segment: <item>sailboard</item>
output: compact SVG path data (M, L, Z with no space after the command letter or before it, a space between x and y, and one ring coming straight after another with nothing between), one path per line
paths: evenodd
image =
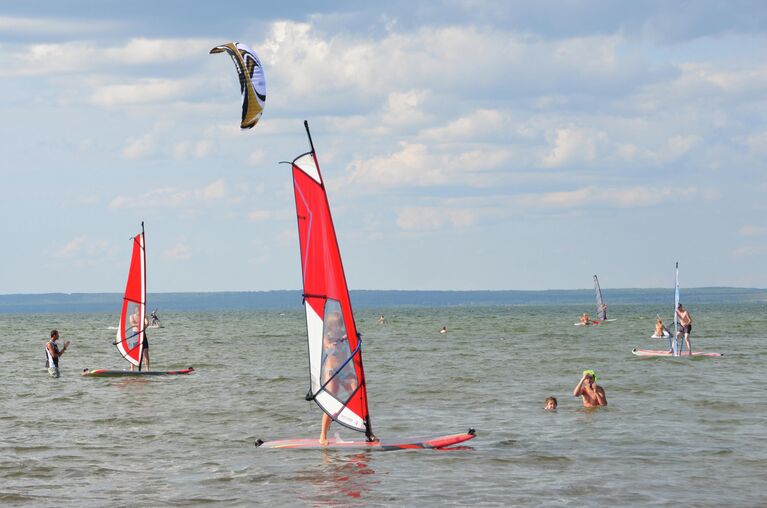
M319 445L319 439L303 439L282 441L256 442L256 447L281 449L314 447L331 448L348 448L363 445L367 448L383 449L412 448L441 448L471 439L475 436L474 432L464 434L438 437L425 440L413 439L379 441L373 434L362 355L362 341L355 322L339 248L325 187L308 124L305 120L304 124L311 149L291 162L296 206L303 288L303 300L306 318L309 364L309 390L305 398L316 403L329 418L343 426L365 434L365 441L352 441L328 440L328 445Z
M669 339L669 350L651 350L636 348L632 349L632 354L639 356L671 357L690 356L713 357L722 357L723 353L705 352L701 351L683 354L684 344L683 336L679 332L679 324L677 312L680 300L679 270L678 266L678 262L675 263L675 286L673 316L674 316L673 325L673 334L668 333L664 330L664 337ZM662 338L655 335L650 338Z
M466 441L474 437L475 429L469 429L468 432L445 436L431 437L391 438L378 441L356 440L345 440L338 438L328 438L328 445L320 445L317 439L291 439L262 442L256 441L256 447L276 449L321 449L332 448L362 450L377 450L386 451L423 448L428 449L443 449Z
M81 375L87 377L131 377L154 376L187 375L195 372L193 367L186 368L188 369L165 371L128 371L120 370L98 369L88 370L90 369L84 369Z
M133 248L127 281L114 344L123 358L139 370L132 370L84 369L82 375L86 377L114 377L119 376L166 375L179 373L188 374L195 371L191 367L185 371L153 371L144 371L142 367L145 343L145 335L148 324L146 312L147 308L146 285L146 255L144 221L141 222L141 232L132 238ZM132 305L135 313L129 315ZM133 324L129 318L133 316Z

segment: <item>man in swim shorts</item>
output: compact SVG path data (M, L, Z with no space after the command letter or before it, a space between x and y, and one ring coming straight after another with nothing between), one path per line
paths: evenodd
M689 339L692 328L692 319L688 311L684 309L681 303L679 303L676 312L681 329L677 331L676 339L679 339L680 335L684 334L685 343L688 351L688 355L692 355L692 350L690 338Z
M46 367L50 376L57 379L60 375L59 368L59 359L68 348L70 342L66 341L60 351L56 342L59 337L58 331L54 329L50 334L50 341L45 345L46 361Z
M607 404L606 395L604 389L596 384L598 378L594 370L585 370L580 381L573 391L573 396L577 397L580 396L584 407L591 407L606 406Z

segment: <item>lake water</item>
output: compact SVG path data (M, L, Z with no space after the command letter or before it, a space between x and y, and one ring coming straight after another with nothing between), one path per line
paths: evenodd
M767 307L763 304L693 305L693 348L726 353L722 358L634 358L632 347L663 348L668 342L649 338L658 308L644 305L613 305L609 312L618 321L593 328L572 326L586 306L525 306L358 309L374 431L379 437L451 434L476 428L477 436L467 449L451 451L424 450L356 453L345 451L255 449L254 440L318 436L321 413L315 404L304 401L308 383L304 314L300 312L257 311L161 314L166 328L149 331L153 370L195 366L196 375L154 379L80 378L82 368L124 368L125 363L112 344L114 314L0 315L0 505L69 505L90 506L223 504L228 505L369 505L670 506L767 505L767 395L764 364L767 359ZM608 397L609 407L586 411L571 393L583 369L595 368ZM72 345L61 361L62 378L50 379L43 367L45 338L54 326ZM543 411L544 399L552 394L560 400L557 412ZM348 439L361 437L334 424L330 431ZM375 323L381 312L388 317L385 326Z

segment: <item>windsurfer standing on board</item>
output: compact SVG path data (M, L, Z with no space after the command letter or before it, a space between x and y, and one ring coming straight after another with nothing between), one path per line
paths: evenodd
M680 335L684 334L684 339L688 350L688 354L692 355L691 341L689 337L692 329L692 319L688 311L684 309L681 303L679 303L676 312L681 328L681 329L677 331L676 338L679 341Z
M573 396L577 397L580 396L584 407L591 407L606 406L607 404L606 395L604 389L596 384L598 378L596 375L594 370L585 370L580 381L573 391Z
M54 378L58 378L60 376L59 367L59 358L67 350L70 343L69 340L65 342L62 349L60 351L56 343L59 337L59 332L55 329L50 332L50 341L47 343L45 348L46 352L46 365L49 375Z
M337 398L346 398L338 392L344 390L347 396L357 389L356 376L350 374L348 369L354 369L350 362L336 375L336 370L347 360L351 353L349 349L348 338L345 332L342 315L338 312L331 312L326 319L326 333L323 340L324 353L323 364L323 383L327 383L325 390ZM328 445L327 434L332 419L328 414L323 412L319 445Z
M139 307L137 304L135 307L134 313L129 316L129 321L133 335L137 335L140 331L139 326L140 318ZM150 367L149 352L148 354L149 347L148 340L144 332L143 339L143 356L142 363L148 371ZM148 320L145 316L144 323L145 328L148 324ZM135 366L131 363L130 369L131 371L135 370Z

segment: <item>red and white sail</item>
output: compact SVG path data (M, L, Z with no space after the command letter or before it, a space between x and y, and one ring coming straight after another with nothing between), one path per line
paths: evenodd
M372 435L361 350L361 340L356 328L338 245L327 197L315 151L312 143L312 151L296 158L292 164L300 247L305 308L307 323L310 375L310 391L306 399L315 401L333 420L352 429L364 432L370 439Z
M133 248L132 255L116 339L116 346L125 359L140 368L142 359L146 317L146 279L144 230L142 221L142 231L133 238Z

